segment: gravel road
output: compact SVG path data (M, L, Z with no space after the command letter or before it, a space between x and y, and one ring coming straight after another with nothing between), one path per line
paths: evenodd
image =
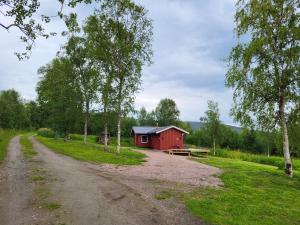
M101 166L75 160L69 157L54 153L35 139L31 138L35 150L39 154L32 160L24 160L20 151L19 137L15 137L10 144L7 158L2 167L0 190L0 217L1 225L61 224L76 225L178 225L182 224L189 225L205 224L187 212L184 206L176 197L164 200L159 200L155 197L163 190L188 191L194 188L189 184L193 179L188 179L188 182L181 182L177 180L166 178L164 174L161 179L157 179L158 176L147 175L147 171L139 175L139 167L148 168L152 158L148 156L150 161L143 166L135 167L119 167ZM33 205L34 191L37 187L28 180L28 173L37 167L46 171L46 181L41 185L52 193L49 201L59 203L61 208L51 211ZM212 170L210 175L205 177L204 185L215 185L219 182L214 175L220 171L213 168L207 168ZM187 166L192 167L198 163L193 162ZM161 166L156 161L154 168ZM214 180L208 182L209 176ZM196 179L198 186L200 181Z

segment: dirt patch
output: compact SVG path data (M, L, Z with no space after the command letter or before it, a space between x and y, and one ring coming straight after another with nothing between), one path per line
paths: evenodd
M95 167L103 171L107 171L114 172L128 176L134 176L146 178L151 179L157 179L164 180L197 186L208 186L215 187L223 184L222 183L221 180L217 177L222 171L218 168L203 164L190 160L186 156L171 155L164 153L160 151L146 150L138 150L147 155L147 162L142 165L134 166L117 166L106 164L99 165Z
M36 158L28 159L24 158L21 152L20 139L19 137L14 137L11 141L8 147L8 153L5 161L1 166L0 195L0 217L1 225L14 225L59 224L61 221L56 214L42 206L41 201L46 199L37 194L37 191L43 188L43 193L47 193L47 198L49 198L49 190L47 182L49 181L49 174L46 174L44 170L38 168L42 167L42 161Z

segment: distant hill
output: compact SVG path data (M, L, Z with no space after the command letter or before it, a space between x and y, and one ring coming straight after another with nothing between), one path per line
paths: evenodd
M185 121L191 126L193 130L196 130L203 127L205 125L201 122L191 121ZM240 133L242 130L242 128L240 127L229 125L225 125L230 128L234 131Z

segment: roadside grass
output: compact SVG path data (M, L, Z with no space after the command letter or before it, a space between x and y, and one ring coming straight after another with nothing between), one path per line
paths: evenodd
M7 149L7 145L8 147L9 142L18 132L14 130L6 130L0 129L0 164L3 161L6 155Z
M244 152L236 150L221 149L217 149L216 152L216 156L224 158L239 159L245 161L258 163L266 165L270 165L275 166L281 169L285 168L284 167L284 160L283 156L273 156L267 157L266 155L249 153ZM293 158L292 161L294 170L300 170L300 159L298 158ZM211 153L209 154L212 154L212 150Z
M62 139L58 139L48 138L37 136L36 138L42 143L54 151L74 158L78 160L87 161L95 163L106 163L120 165L138 165L144 162L145 155L141 153L130 150L128 147L124 147L121 149L121 153L117 154L115 151L115 146L110 146L110 152L103 152L103 146L99 144L92 143L84 144L80 141L73 141L71 140L66 142Z
M295 171L294 178L290 178L284 175L282 170L278 170L276 167L247 162L237 159L232 159L216 157L210 157L205 160L198 160L199 162L204 163L221 168L224 172L220 177L224 184L224 187L214 188L199 188L190 194L184 194L184 200L188 209L195 215L207 222L212 224L241 225L271 225L300 224L300 172Z
M37 155L37 152L33 150L33 146L30 140L29 141L29 136L28 134L26 135L22 135L20 138L21 149L23 154L25 158L31 158L36 155Z

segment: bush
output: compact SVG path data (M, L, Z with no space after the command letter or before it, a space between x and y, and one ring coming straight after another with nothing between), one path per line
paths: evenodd
M37 132L38 135L44 137L53 138L55 137L55 133L52 129L48 128L40 128Z

